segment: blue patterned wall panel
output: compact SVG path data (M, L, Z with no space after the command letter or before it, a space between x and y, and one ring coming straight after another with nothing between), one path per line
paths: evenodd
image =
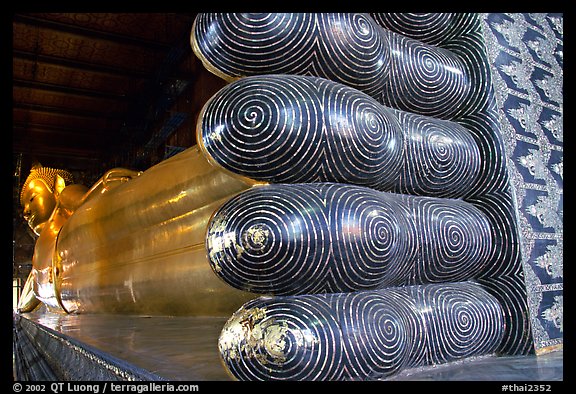
M496 101L498 106L503 138L509 163L508 168L515 194L521 238L522 260L528 296L528 303L535 349L538 354L562 347L563 342L563 130L562 125L563 103L563 14L522 14L512 13L508 14L484 14L484 33L489 59L492 64Z

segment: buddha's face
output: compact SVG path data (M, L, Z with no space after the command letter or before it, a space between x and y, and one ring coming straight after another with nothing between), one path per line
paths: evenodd
M28 183L26 190L23 191L21 201L23 208L23 215L29 226L38 236L41 232L56 206L56 198L54 194L46 184L43 179L34 179Z

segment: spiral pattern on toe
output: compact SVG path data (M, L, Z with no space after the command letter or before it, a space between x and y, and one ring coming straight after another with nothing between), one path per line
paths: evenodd
M486 217L477 208L470 204L459 200L452 200L448 201L441 199L411 199L413 212L416 219L418 232L423 238L415 269L416 275L414 283L428 283L458 281L469 279L474 272L478 273L483 269L493 248L490 224Z
M273 77L262 77L263 80L245 79L224 88L208 102L201 116L202 139L211 156L231 171L249 176L255 179L271 181L297 181L315 177L321 164L320 160L322 119L316 115L321 112L321 103L313 92L314 87L307 79L296 79L289 77L285 80Z
M301 187L295 184L293 188L280 187L280 192L264 187L251 190L232 199L221 208L210 222L206 243L210 262L215 272L232 286L259 293L268 293L272 289L279 294L285 294L317 292L323 288L323 283L328 271L329 241L328 226L322 200L314 193L303 193Z
M320 184L269 185L252 188L230 199L213 216L208 226L206 245L210 263L215 273L232 286L244 290L260 293L283 295L329 292L343 292L377 288L390 285L442 282L472 278L482 270L493 246L487 218L475 207L463 201L392 194L352 185L324 183Z
M378 97L387 78L389 58L389 46L384 36L380 32L380 28L368 15L358 14L300 13L253 14L247 13L227 14L213 13L199 13L196 18L192 29L191 44L196 53L210 71L229 81L240 77L263 74L283 74L314 75L346 83L359 89L374 97Z
M314 40L315 18L313 14L303 13L299 14L267 13L246 14L240 13L201 13L196 17L192 30L191 45L208 69L224 79L230 80L248 75L274 73L294 73L305 72L306 66L301 59L309 56Z
M233 375L241 380L339 380L342 375L341 362L343 355L340 350L342 337L338 323L330 306L326 301L332 298L329 294L325 300L307 296L301 296L288 299L261 298L250 301L242 307L227 321L220 335L218 345L223 361Z
M438 197L446 197L465 196L470 190L470 186L477 178L480 172L482 162L480 152L473 137L466 129L454 122L425 117L402 111L395 111L402 129L411 131L407 134L406 143L406 154L404 155L403 174L393 187L395 192L419 195L430 195Z
M249 77L226 86L211 98L204 108L198 122L199 139L212 159L230 171L256 179L280 183L289 183L323 181L336 181L373 185L389 185L393 183L402 164L403 136L396 119L388 110L366 95L356 90L321 78L280 75Z
M461 59L448 50L428 45L392 32L386 31L391 47L392 58L389 78L396 83L387 84L381 100L383 104L394 108L444 119L452 119L466 99L471 86L467 69Z
M337 291L351 291L374 288L398 282L407 276L411 266L410 261L412 245L411 235L417 232L409 218L409 212L391 196L379 192L351 187L334 187L330 190L331 198L326 201L329 205L332 240L332 260L334 275L338 280Z
M358 90L318 77L271 75L244 78L225 87L213 96L205 106L198 121L198 138L209 158L228 170L251 178L275 183L336 182L356 184L384 191L447 197L460 197L468 193L480 170L481 156L475 141L467 130L456 123L390 109Z
M414 308L402 293L390 290L380 292L372 291L359 292L353 296L339 296L336 303L339 313L339 323L341 327L343 339L342 343L347 355L347 361L353 360L355 374L364 378L380 378L392 375L400 371L408 365L412 356L411 352L417 333L409 322L414 319Z
M394 184L401 169L405 137L397 119L390 110L358 91L340 84L317 79L319 96L322 103L322 112L325 128L321 139L325 147L323 161L323 174L322 181L350 183L368 186L381 190L389 188Z
M401 141L393 137L380 145L377 132L371 133L370 125L381 125L380 112L371 109L354 124L353 118L333 116L318 121L323 133L329 129L330 133L317 138L312 130L304 137L287 136L293 131L287 125L276 141L269 141L276 156L288 151L283 162L277 161L273 170L266 166L275 155L260 155L264 148L256 153L240 139L227 140L225 127L199 132L210 158L210 144L237 152L232 161L221 154L214 162L237 173L245 170L240 163L247 157L252 161L248 173L270 182L340 182L357 184L384 191L450 198L463 198L480 208L493 231L489 252L478 251L480 258L460 268L474 270L485 255L487 262L476 277L492 289L506 309L506 337L498 351L508 354L526 354L532 347L518 239L505 155L491 79L491 72L482 31L483 20L476 14L413 14L396 14L328 14L311 14L239 14L225 15L199 14L191 34L194 51L210 71L230 81L248 75L278 73L320 76L357 88L384 105L395 106L399 111L388 108L382 118L400 131ZM408 230L406 253L411 264L380 264L380 270L397 270L381 283L396 284L435 281L437 277L463 278L450 269L459 264L450 260L453 253L461 253L457 245L475 239L476 234L467 238L458 225L452 224L449 211L446 217L448 247L443 249L423 248L418 234ZM377 228L385 222L383 218L371 222L371 249L354 247L355 252L369 250L362 258L373 259L385 248L390 257L396 252L384 245L387 238L378 238ZM400 157L381 168L382 148L394 146L402 146ZM337 277L346 289L357 279L341 279L342 269L329 271L330 283L324 290L333 289ZM263 112L251 111L242 127L260 123ZM307 114L315 114L328 108L326 99L322 98ZM362 239L352 237L353 227L348 225L346 237L352 243ZM373 278L377 269L369 270L363 267L354 273L370 272ZM460 224L474 226L473 215ZM325 85L315 92L321 95L328 90ZM452 124L437 122L439 118L451 120ZM315 123L317 119L312 115L306 121ZM437 117L430 120L416 114ZM444 263L439 256L449 257ZM431 258L431 266L423 262ZM401 110L415 113L406 115Z
M426 364L435 364L448 362L479 354L489 354L495 350L500 341L495 341L494 338L502 339L504 329L504 315L500 303L485 291L478 291L479 286L470 284L449 283L441 285L415 286L410 289L425 322L428 331L427 338L428 358Z
M381 29L369 16L361 14L338 14L322 13L317 15L317 42L314 51L319 58L311 64L315 75L340 82L364 92L373 97L377 97L381 94L382 89L388 78L388 67L390 60L390 51L386 36L381 34Z
M210 71L230 81L241 77L266 74L281 74L314 75L342 83L362 91L386 105L404 110L451 120L469 100L472 83L468 74L473 70L466 61L445 48L438 48L417 40L399 35L384 27L396 28L399 23L404 26L413 26L414 34L436 43L439 37L443 37L453 44L449 39L466 33L475 20L469 15L413 14L413 21L402 19L389 14L322 13L312 14L201 14L196 18L192 32L191 42L196 53ZM428 34L421 28L425 21L435 21ZM441 25L447 21L453 21L454 25Z
M415 286L349 293L276 297L263 297L248 302L233 315L224 326L219 339L219 349L225 365L236 378L243 380L357 380L385 378L406 368L461 359L468 356L488 354L496 348L503 336L503 311L498 302L478 284L466 283Z
M469 31L474 23L476 15L469 13L370 13L371 17L381 26L387 29L411 38L416 39L425 43L442 47L444 43Z

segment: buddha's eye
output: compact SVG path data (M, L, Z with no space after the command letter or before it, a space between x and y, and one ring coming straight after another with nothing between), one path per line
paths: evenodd
M30 201L29 199L30 203L34 200L37 195L33 195L32 197L31 195Z

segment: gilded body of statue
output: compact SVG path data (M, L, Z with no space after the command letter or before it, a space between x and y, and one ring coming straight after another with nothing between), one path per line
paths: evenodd
M193 147L143 172L137 172L120 168L110 170L91 188L72 183L72 175L65 171L39 166L33 168L22 189L21 198L24 218L38 236L33 257L33 268L24 289L19 306L21 312L32 311L41 300L51 310L69 312L100 312L179 315L229 315L251 297L251 293L234 290L215 276L207 261L204 240L207 223L213 211L229 197L257 183L232 175L209 164L197 147Z
M83 185L71 184L73 180L72 175L67 171L45 167L35 164L25 182L20 195L20 201L23 208L23 216L29 226L38 237L35 247L33 259L33 268L25 285L19 305L19 309L26 312L35 308L40 301L35 295L41 298L54 293L52 289L52 256L57 236L62 226L79 205L86 194L87 190Z

